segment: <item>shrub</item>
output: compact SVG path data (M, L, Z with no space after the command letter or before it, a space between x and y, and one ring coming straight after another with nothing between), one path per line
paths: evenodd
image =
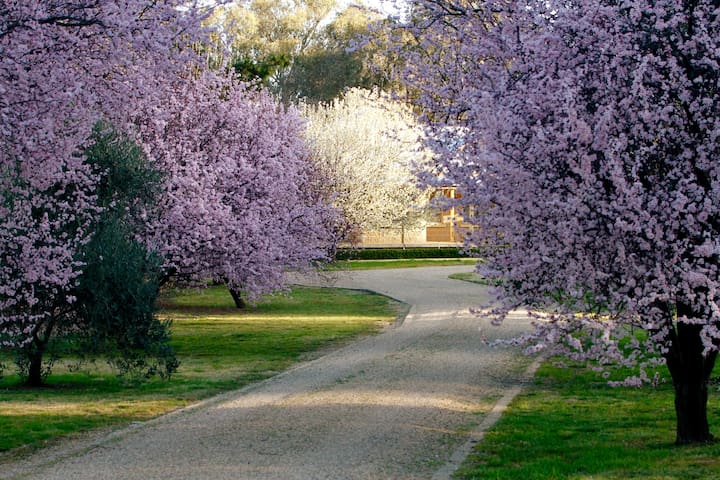
M339 249L336 254L336 260L369 260L392 259L442 258L459 258L470 257L461 247L420 247L418 248L376 248L354 249Z

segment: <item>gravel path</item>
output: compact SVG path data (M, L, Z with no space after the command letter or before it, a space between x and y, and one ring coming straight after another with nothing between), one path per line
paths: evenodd
M488 321L470 314L468 308L482 303L488 297L484 287L446 278L451 272L470 271L472 267L432 267L340 273L332 282L337 286L368 289L383 293L413 305L403 324L378 335L365 339L261 383L145 423L128 428L53 455L43 454L14 465L0 465L0 478L149 480L158 479L250 479L445 479L468 452L473 440L479 437L517 391L529 361L511 350L486 347L481 340L512 336L527 328L528 320L519 315L500 328L491 327ZM317 279L306 283L328 282Z

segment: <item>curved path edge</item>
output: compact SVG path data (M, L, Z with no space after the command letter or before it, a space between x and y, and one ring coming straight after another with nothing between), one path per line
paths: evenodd
M448 462L433 475L432 480L450 480L452 476L462 465L478 443L482 441L487 431L493 427L500 419L512 401L522 392L524 384L531 381L545 358L538 356L528 367L523 374L522 383L512 388L505 393L485 416L483 420L474 430L470 432L468 440L458 448L454 452Z

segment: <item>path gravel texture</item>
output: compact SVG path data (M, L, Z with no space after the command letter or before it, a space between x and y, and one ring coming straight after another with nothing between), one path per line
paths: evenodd
M488 320L471 314L468 309L488 300L486 287L447 278L451 272L470 271L473 267L431 267L408 269L341 272L331 278L301 279L305 283L374 290L410 304L412 308L402 324L252 386L142 424L137 424L54 455L39 454L20 463L0 465L0 478L60 479L64 480L243 479L446 479L468 451L474 437L483 431L521 385L529 360L511 349L488 347L483 340L514 336L530 326L526 317L517 314L501 327L490 326Z

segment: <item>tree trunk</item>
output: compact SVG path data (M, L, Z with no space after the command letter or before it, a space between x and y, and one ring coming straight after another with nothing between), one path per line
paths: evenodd
M28 363L27 377L25 383L29 387L40 387L44 384L43 359L45 354L58 317L53 315L45 322L37 326L33 334L33 340L27 347L27 351L21 353Z
M42 350L38 349L30 353L29 353L27 358L29 363L28 368L28 375L26 381L26 385L32 387L39 387L43 385L42 364L43 355Z
M674 381L675 395L675 407L677 418L676 443L680 445L696 443L703 443L711 441L713 437L710 432L707 417L707 410L708 390L707 381L688 379L683 382Z
M235 305L238 309L242 309L246 307L247 305L243 298L242 299L242 295L240 291L236 289L228 287L230 293L234 301Z
M672 376L675 395L675 407L677 419L676 438L676 443L680 445L711 442L713 438L710 432L707 417L708 383L718 352L713 352L703 355L704 348L701 337L702 326L684 323L678 321L671 348L666 357L669 370ZM677 311L678 317L686 316L691 318L695 316L686 305L677 304Z

